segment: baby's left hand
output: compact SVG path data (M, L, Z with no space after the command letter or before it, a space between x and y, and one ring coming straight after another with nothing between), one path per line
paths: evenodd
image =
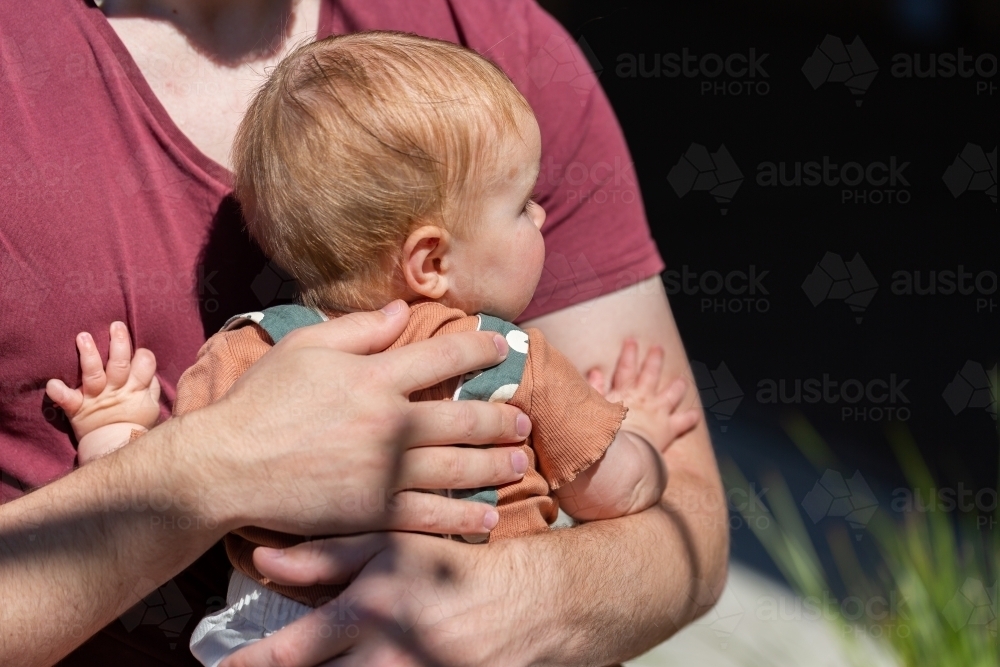
M597 369L591 370L587 375L588 382L611 402L621 401L629 410L621 429L640 435L662 454L680 437L695 428L703 416L700 407L681 408L681 404L691 384L682 377L665 382L661 377L664 355L662 349L656 346L651 347L642 363L639 362L638 345L635 340L630 339L625 341L613 374L610 387L606 386L603 374Z
M139 349L132 355L128 329L122 322L113 322L110 327L109 359L105 368L92 336L85 331L77 335L76 342L79 351L82 382L81 389L72 389L59 379L50 379L46 387L46 393L67 415L79 442L86 436L104 426L121 423L135 424L148 429L156 424L160 411L159 404L160 384L155 376L156 362L153 353L146 349Z

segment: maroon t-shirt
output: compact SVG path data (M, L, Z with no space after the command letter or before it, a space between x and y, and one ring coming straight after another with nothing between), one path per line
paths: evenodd
M92 331L103 355L107 353L109 323L119 319L128 325L135 343L156 353L164 416L170 413L178 377L194 361L200 345L234 312L257 310L289 295L289 286L246 236L226 169L201 153L175 126L100 10L83 0L0 2L0 503L72 471L77 453L65 419L44 397L45 382L54 377L78 387L80 379L74 337L79 331ZM628 149L610 106L583 54L561 26L531 0L423 1L330 0L322 6L319 36L370 29L403 30L464 44L490 58L503 68L535 109L542 135L542 167L537 190L549 217L543 229L548 251L542 281L522 320L539 316L619 289L656 274L663 266L649 233ZM189 664L186 641L203 608L221 605L210 590L225 592L224 565L219 571L201 579L189 573L178 577L182 600L167 585L146 605L157 610L109 626L132 648L118 655L129 664ZM103 661L112 660L103 637L88 645Z

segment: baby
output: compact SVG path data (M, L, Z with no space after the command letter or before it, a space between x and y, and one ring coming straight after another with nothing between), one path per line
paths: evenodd
M470 543L487 542L547 531L562 507L573 518L586 521L617 517L645 510L661 498L667 479L661 455L673 438L671 415L678 399L659 382L660 351L651 351L638 381L621 393L625 404L606 401L536 329L523 330L511 323L528 306L543 269L545 212L532 195L540 164L540 131L528 103L500 69L472 51L450 43L399 33L367 32L334 37L299 47L276 67L252 101L233 144L235 190L255 241L299 282L300 303L237 316L206 343L178 384L175 414L184 414L221 399L237 378L291 330L356 310L373 310L400 298L413 305L409 324L393 347L452 332L487 329L504 335L511 351L501 364L477 374L451 379L411 395L411 400L484 400L510 403L530 416L534 430L521 446L530 464L521 481L451 494L496 507L496 525L485 535L450 536ZM114 323L107 373L88 333L78 336L83 390L72 390L58 380L49 381L48 395L66 411L78 439L81 465L140 435L156 423L158 390L152 353L139 349L132 358L126 326ZM287 547L304 539L251 526L226 536L226 550L234 567L226 608L202 620L192 638L191 650L205 665L215 665L242 645L266 636L340 594L344 586L283 587L263 577L252 564L256 546Z

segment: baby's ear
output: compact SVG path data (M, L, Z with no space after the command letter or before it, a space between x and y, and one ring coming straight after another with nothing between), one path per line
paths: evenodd
M410 233L403 245L402 262L403 274L409 288L423 298L435 300L442 298L449 290L448 257L452 242L451 236L447 230L434 225L424 225Z

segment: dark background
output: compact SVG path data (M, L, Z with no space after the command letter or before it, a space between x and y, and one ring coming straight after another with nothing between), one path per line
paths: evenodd
M771 467L783 470L798 501L816 484L819 474L798 452L780 425L793 410L807 417L835 451L845 478L859 471L883 505L905 482L885 436L886 422L843 415L843 409L877 407L870 403L769 404L758 401L758 382L829 377L836 381L909 380L897 405L940 485L952 489L996 489L998 465L997 422L982 406L954 413L942 395L968 360L991 369L998 359L1000 296L996 291L1000 238L995 202L983 191L966 191L955 198L941 177L969 142L996 151L998 2L956 2L941 0L818 2L619 2L547 0L541 3L565 25L587 54L620 119L633 156L652 230L669 270L698 272L769 271L762 283L769 294L749 312L719 312L703 306L704 295L671 294L671 304L690 357L715 370L723 361L744 395L729 420L707 414L719 456L734 458L750 477ZM834 163L910 162L903 172L909 202L878 203L842 203L843 187L764 187L757 184L758 164L787 162L821 161L825 155ZM724 214L709 192L692 191L679 198L666 177L693 142L715 151L724 143L745 178ZM827 299L814 307L801 285L828 251L849 260L859 253L879 286L859 323L845 302ZM828 81L814 90L801 68L828 34L850 43L859 35L879 69L863 96L855 96L841 83ZM655 54L681 53L685 46L692 55L768 53L756 78L720 76L623 76L618 65L643 54L647 74L654 72ZM893 273L920 271L923 286L932 271L956 271L960 265L974 276L986 270L986 294L894 295ZM923 70L932 54L959 53L992 56L982 62L985 76L896 77L892 71L895 54L920 54ZM753 538L734 528L734 555L756 561L762 556ZM702 82L727 83L727 91L742 90L741 96L703 91ZM902 189L861 184L849 190Z

